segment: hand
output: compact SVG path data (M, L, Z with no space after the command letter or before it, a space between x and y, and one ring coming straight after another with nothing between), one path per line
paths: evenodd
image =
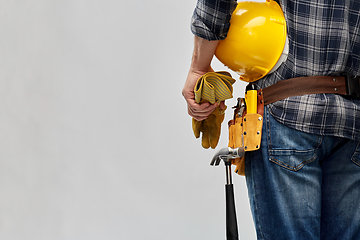
M199 104L195 102L195 99L194 88L197 81L202 75L206 73L207 72L196 72L191 69L190 70L186 80L182 93L187 103L188 110L188 114L196 120L201 121L207 118L214 110L218 105L216 102L215 104L205 103ZM224 102L223 100L220 104L220 108L223 109L226 107ZM209 67L209 71L213 71L211 67Z
M195 102L195 98L194 89L196 83L199 78L206 73L213 70L210 66L213 57L219 41L209 41L196 36L195 35L194 42L194 49L190 68L185 84L183 88L182 93L187 103L188 110L188 114L196 120L201 121L207 118L214 110L218 105L217 103L212 105L209 103L205 103L199 104ZM219 105L221 109L225 108L225 104L223 103Z

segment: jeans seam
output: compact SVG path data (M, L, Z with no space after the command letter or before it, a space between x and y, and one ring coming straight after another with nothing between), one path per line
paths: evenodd
M264 234L265 234L260 223L260 216L258 206L258 195L257 190L256 181L252 180L252 183L254 191L253 193L254 195L253 199L254 211L253 209L254 212L253 216L256 223L256 230L257 238L258 240L262 240L266 239ZM263 122L265 129L266 130L262 133L265 134L266 134L267 140L267 142L272 142L270 141L272 140L267 137L271 135L269 133L268 135L270 121L268 115L267 106L265 106L264 109ZM262 149L258 150L256 151L262 151L260 150ZM252 175L256 173L251 173Z
M253 215L255 223L257 236L257 239L265 239L264 236L264 235L260 222L260 217L258 213L259 212L258 207L258 198L256 182L257 181L251 180L252 188L254 190L253 195L253 207L254 207L253 211L254 211ZM252 174L251 178L253 178L252 176L256 173L253 173L252 171L251 176ZM253 169L252 167L251 169Z
M270 115L269 111L264 111L264 112L266 115L266 135L268 144L267 148L269 156L270 156L270 149L272 149L271 145L272 145L271 137L270 128L270 122L269 113Z
M316 156L314 156L310 159L302 162L300 164L295 167L293 167L281 161L280 161L273 157L269 157L271 158L269 160L274 163L287 169L292 171L296 171L295 172L299 170L305 166L305 165L310 163L314 161L316 158Z

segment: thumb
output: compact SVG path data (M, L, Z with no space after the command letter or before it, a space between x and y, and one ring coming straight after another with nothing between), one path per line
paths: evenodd
M219 106L221 110L224 110L226 108L225 101L221 101Z

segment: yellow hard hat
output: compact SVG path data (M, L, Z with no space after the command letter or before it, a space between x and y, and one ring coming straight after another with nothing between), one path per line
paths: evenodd
M253 82L265 76L276 68L286 59L288 48L287 42L286 23L284 15L280 6L274 0L266 0L266 2L238 2L237 8L233 13L230 22L230 26L227 37L224 40L220 41L215 54L220 61L229 68L240 75L240 79L247 82Z

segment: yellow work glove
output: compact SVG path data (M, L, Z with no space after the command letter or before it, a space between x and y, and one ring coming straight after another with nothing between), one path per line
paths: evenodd
M227 99L232 98L232 94L233 90L232 86L235 82L235 81L228 72L208 72L198 79L194 89L195 97L195 101L198 103L209 102L212 104L223 101ZM215 148L217 145L220 137L221 129L221 124L224 119L224 113L226 108L221 110L219 106L209 115L209 117L202 121L198 121L192 118L192 126L195 137L198 138L200 137L200 133L202 133L202 147L207 149L208 147Z
M198 121L194 119L192 119L192 126L195 137L198 138L200 137L200 133L202 133L202 147L206 149L210 147L214 149L217 145L220 137L221 131L221 123L223 122L224 118L224 111L226 110L226 106L225 105L225 109L221 110L220 107L215 108L215 110L209 115L207 119L200 121Z

